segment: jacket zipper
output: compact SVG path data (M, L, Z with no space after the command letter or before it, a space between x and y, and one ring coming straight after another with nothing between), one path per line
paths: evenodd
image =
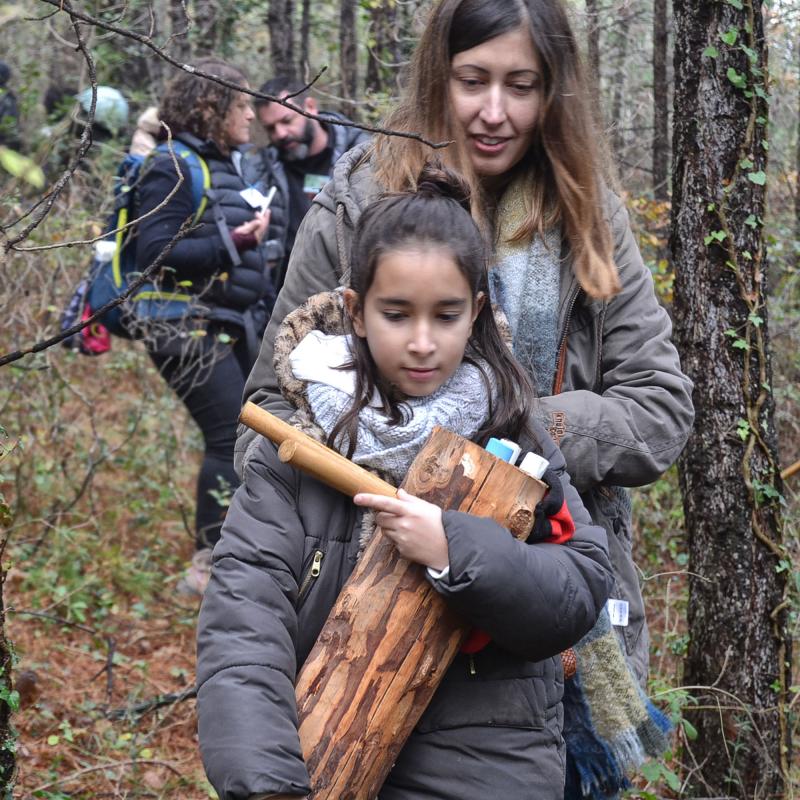
M568 306L557 351L556 371L554 377L553 394L559 394L561 391L561 386L563 382L564 363L566 355L567 332L572 313L578 297L581 291L580 287L576 287L573 291L568 301Z
M310 568L301 582L298 593L298 605L303 601L321 572L321 564L325 554L323 550L315 550Z
M477 675L477 671L475 665L474 654L469 654L468 669L469 675L473 677Z

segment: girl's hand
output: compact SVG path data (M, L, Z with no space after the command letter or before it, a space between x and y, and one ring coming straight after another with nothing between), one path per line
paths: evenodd
M402 556L410 560L436 570L443 570L449 563L448 545L442 522L442 512L439 507L412 495L400 488L395 498L372 494L360 493L354 496L355 504L373 509L377 512L376 519L378 526L393 542Z
M253 219L240 225L233 229L233 232L245 236L252 233L255 237L258 244L261 242L267 231L270 218L270 210L256 212Z

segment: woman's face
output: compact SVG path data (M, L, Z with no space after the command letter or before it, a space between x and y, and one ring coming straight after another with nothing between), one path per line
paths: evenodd
M542 101L543 83L540 61L528 31L520 27L455 55L451 60L450 91L452 110L463 130L468 154L476 174L483 179L504 175L522 159L531 145L538 120Z
M223 136L228 147L234 148L248 143L250 139L250 122L254 119L255 115L248 95L240 93L235 97L228 110L223 123Z

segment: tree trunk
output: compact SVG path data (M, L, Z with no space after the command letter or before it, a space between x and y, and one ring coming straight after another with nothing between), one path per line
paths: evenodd
M622 112L627 73L628 38L633 11L629 4L619 10L620 15L619 28L617 36L617 53L610 123L612 127L612 145L614 153L618 160L621 158L625 144L623 130L625 126Z
M293 79L297 77L295 66L294 47L294 0L270 0L268 10L267 20L270 37L270 50L273 76L281 76Z
M600 35L599 16L597 0L586 0L587 61L588 84L591 95L592 105L596 123L601 130L604 122L600 118L601 75L600 70Z
M191 58L191 47L189 35L189 31L193 23L187 14L186 0L168 0L167 13L168 22L169 40L167 51L182 63L187 63Z
M796 259L797 268L800 269L800 42L798 42L798 84L797 107L798 113L797 117L796 149L795 155L796 163L795 193L794 198L795 222L795 235L797 252Z
M786 577L792 573L782 539L781 482L777 461L766 302L766 258L763 231L768 103L763 99L767 56L760 1L744 0L740 11L731 3L710 3L703 0L674 0L676 26L675 45L674 159L671 244L676 272L674 312L676 338L686 370L695 383L696 426L678 465L689 544L689 644L684 680L699 703L688 715L699 732L684 762L695 765L685 795L697 797L774 798L787 796L791 741L787 718L792 643L787 632Z
M376 531L343 589L299 675L296 689L300 738L315 800L368 800L376 796L404 744L430 700L469 630L424 577L423 568L400 557L393 543ZM472 443L443 429L437 429L416 457L403 484L406 490L435 504L493 518L521 539L526 539L533 525L535 504L543 497L544 485Z
M309 82L313 77L310 67L309 43L310 39L311 17L310 0L302 0L302 10L300 36L300 52L298 69L300 78Z
M353 119L357 119L358 115L355 100L358 91L357 74L357 43L356 16L358 4L356 0L341 0L340 11L340 73L341 77L342 113Z
M11 723L11 712L17 710L18 696L12 689L12 669L13 663L11 647L5 635L5 612L4 597L5 571L0 565L0 796L9 798L16 766L15 749L16 734ZM0 525L5 526L8 510L0 494ZM0 550L0 557L5 553L5 537Z
M652 150L653 188L655 200L664 201L668 200L668 176L669 154L667 52L668 39L667 18L668 0L653 0L653 130Z
M387 31L387 0L381 0L371 7L370 18L370 32L368 56L365 79L365 88L368 92L377 93L381 92L383 88L383 74L384 70L383 63L386 59Z
M195 58L204 58L215 54L216 38L215 31L220 13L220 8L217 0L194 0L192 7L192 50Z

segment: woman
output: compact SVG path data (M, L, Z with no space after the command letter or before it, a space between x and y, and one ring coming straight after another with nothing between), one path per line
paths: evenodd
M478 215L494 246L493 295L511 321L515 356L532 369L539 395L538 414L564 452L569 473L594 521L606 529L616 585L612 597L627 603L627 623L616 628L638 680L646 681L648 648L642 597L631 553L630 501L622 487L650 483L675 461L685 442L693 419L690 381L682 374L668 316L655 299L651 277L640 257L622 201L604 187L575 39L559 0L442 0L434 8L413 59L406 96L385 123L387 128L418 132L435 142L454 140L454 144L436 152L450 166L466 175L482 200ZM288 411L277 390L272 364L274 334L283 318L310 295L337 286L347 271L352 229L365 205L380 192L401 190L419 170L431 148L410 138L380 137L372 148L346 153L300 228L286 279L244 396L281 415ZM237 442L238 469L256 437L243 430Z
M272 290L264 252L260 247L270 216L255 209L241 193L248 187L240 175L241 147L249 142L250 122L255 116L247 95L181 71L166 89L158 115L171 132L176 156L161 153L144 165L137 205L138 217L137 265L140 270L152 263L177 233L183 223L197 213L186 149L199 156L207 169L205 197L198 228L173 246L166 260L161 289L190 294L189 312L178 321L151 326L146 337L147 349L160 372L185 405L203 433L205 450L197 484L196 551L192 565L177 587L184 593L201 594L208 579L211 549L217 540L229 493L238 483L232 460L236 423L245 379L255 359L258 337L265 324ZM210 58L197 64L198 68L245 88L248 84L240 69ZM185 180L177 186L176 164Z

